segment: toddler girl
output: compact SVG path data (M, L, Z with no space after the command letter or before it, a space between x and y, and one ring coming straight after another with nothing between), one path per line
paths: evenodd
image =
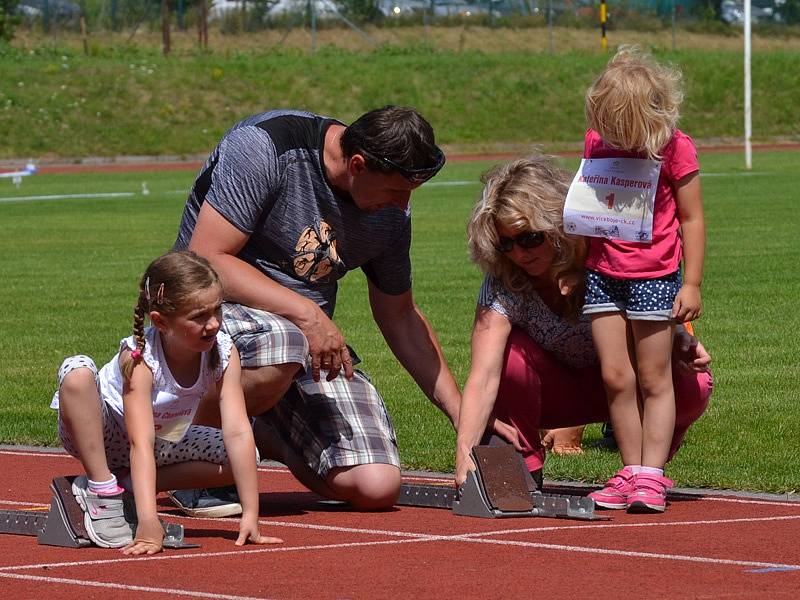
M701 311L701 285L705 245L705 231L696 148L690 137L676 128L681 101L680 72L657 63L634 48L622 48L587 92L585 109L589 127L585 139L585 159L618 159L622 169L643 160L660 161L660 171L655 189L652 230L648 241L634 242L591 236L584 312L591 317L592 334L600 361L614 432L625 468L616 473L603 489L590 495L599 506L636 512L665 511L667 489L673 485L663 474L675 426L675 404L670 357L676 325L699 318Z

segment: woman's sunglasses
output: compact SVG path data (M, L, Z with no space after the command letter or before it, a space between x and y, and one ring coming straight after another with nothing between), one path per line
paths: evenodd
M515 243L524 249L531 249L541 246L545 240L545 234L541 232L528 231L513 237L500 237L495 247L500 253L507 253L512 250Z

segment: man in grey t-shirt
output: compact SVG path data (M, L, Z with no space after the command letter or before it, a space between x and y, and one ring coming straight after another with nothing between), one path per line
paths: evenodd
M412 297L410 257L411 224L410 193L438 172L445 162L429 123L413 109L389 106L369 112L347 127L335 120L300 111L271 111L245 119L225 134L196 179L184 211L176 248L189 248L210 260L224 283L223 329L233 337L241 357L246 404L250 415L261 415L253 428L262 457L280 459L309 489L367 510L392 506L399 492L400 472L394 430L381 397L367 379L352 367L357 360L333 320L338 280L349 271L360 267L367 276L370 304L374 318L390 348L429 399L456 423L460 394L434 334ZM189 514L216 516L232 513L195 495L193 500L178 501ZM218 408L208 401L198 412L199 422L219 424Z

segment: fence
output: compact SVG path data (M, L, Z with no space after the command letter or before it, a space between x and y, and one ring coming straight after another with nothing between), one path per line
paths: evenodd
M169 31L198 31L199 44L208 44L207 26L223 34L274 30L285 40L291 30L302 29L311 33L312 50L316 45L316 31L348 27L368 42L379 44L375 30L438 26L449 27L546 28L551 39L554 27L599 28L601 0L0 0L0 11L10 3L20 29L43 33L80 32L82 28L91 32L127 32L132 36L142 30L163 31L165 50L169 50ZM671 45L675 46L675 30L679 28L715 33L735 33L743 20L742 0L608 0L606 28L611 31L622 29L646 32L673 30ZM780 30L800 36L800 28L790 27L800 21L800 0L752 0L754 32Z

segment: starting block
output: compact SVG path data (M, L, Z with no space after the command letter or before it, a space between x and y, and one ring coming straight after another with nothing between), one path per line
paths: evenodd
M81 548L93 545L85 528L83 511L72 493L72 481L75 477L56 477L51 484L53 494L48 512L31 510L0 510L0 534L10 534L36 536L39 544L71 548ZM163 547L174 549L199 548L199 544L189 544L184 542L184 529L182 525L162 522L165 532ZM135 508L132 504L125 507L126 519L135 524Z
M473 447L472 457L477 469L467 473L467 478L458 490L434 485L402 484L398 505L449 508L457 515L487 518L537 517L566 518L582 520L606 520L610 518L596 515L594 502L589 497L549 494L543 493L538 489L521 456L512 446L484 446Z

